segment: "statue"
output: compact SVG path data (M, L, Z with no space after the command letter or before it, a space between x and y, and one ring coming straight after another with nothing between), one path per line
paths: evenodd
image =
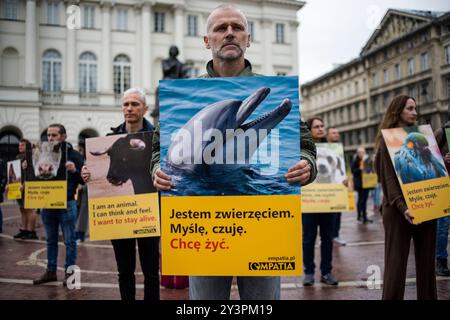
M178 48L176 46L172 45L169 50L169 57L163 60L162 61L163 80L172 79L181 79L188 78L189 65L184 64L177 59L179 52ZM155 108L152 110L150 115L155 118L159 117L159 86L158 86L155 93Z
M176 46L172 45L169 50L169 58L163 60L162 63L163 75L163 79L180 79L187 78L187 74L188 70L185 64L181 63L177 58L179 51Z

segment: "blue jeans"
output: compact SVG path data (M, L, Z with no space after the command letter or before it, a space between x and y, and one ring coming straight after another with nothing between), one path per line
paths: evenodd
M448 243L448 234L450 223L450 216L448 216L437 219L437 231L436 233L437 237L436 246L436 257L439 258L443 259L447 259L448 255L447 247Z
M315 270L314 256L315 254L315 243L317 235L317 229L320 228L320 233L321 243L320 247L321 255L321 260L320 267L322 276L331 272L332 268L332 261L333 241L334 228L336 217L334 213L302 213L303 237L303 256L304 274L314 274Z
M233 276L189 276L189 296L190 300L229 300ZM279 300L281 287L280 277L261 277L239 276L237 279L239 294L241 300Z
M77 249L75 233L75 228L77 217L77 211L76 202L73 200L67 202L67 209L41 209L41 216L46 231L47 247L47 255L48 261L47 270L51 272L56 272L57 268L58 244L58 240L59 226L61 226L62 231L66 248L65 267L65 271L70 266L76 264Z

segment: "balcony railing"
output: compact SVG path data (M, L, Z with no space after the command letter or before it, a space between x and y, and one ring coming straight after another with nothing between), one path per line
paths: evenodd
M80 104L83 105L98 105L99 103L99 96L97 92L80 92L79 97L80 95Z
M41 93L41 97L43 104L61 104L63 101L62 93L60 91L56 92L52 91L42 91Z

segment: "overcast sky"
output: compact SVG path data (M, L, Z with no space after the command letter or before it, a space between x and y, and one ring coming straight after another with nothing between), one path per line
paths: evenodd
M304 0L307 4L298 12L299 28L299 75L301 84L314 79L333 69L333 64L345 63L358 56L362 48L368 40L389 8L440 11L450 11L450 0Z

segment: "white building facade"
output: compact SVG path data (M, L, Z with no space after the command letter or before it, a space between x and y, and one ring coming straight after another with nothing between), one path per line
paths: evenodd
M153 105L155 90L162 75L161 61L168 57L169 46L176 45L180 50L179 60L192 65L191 76L195 77L205 72L205 64L211 58L210 51L204 48L203 37L207 18L212 9L225 2L211 0L106 0L98 1L4 0L0 3L0 149L2 158L11 158L20 138L37 141L50 123L61 123L66 126L69 142L76 145L81 138L104 135L123 121L119 96L130 87L142 87L146 89ZM246 14L252 36L252 43L247 55L255 71L267 75L297 74L297 27L297 11L301 9L305 2L293 0L244 0L226 2L234 4ZM155 121L148 115L150 122Z

